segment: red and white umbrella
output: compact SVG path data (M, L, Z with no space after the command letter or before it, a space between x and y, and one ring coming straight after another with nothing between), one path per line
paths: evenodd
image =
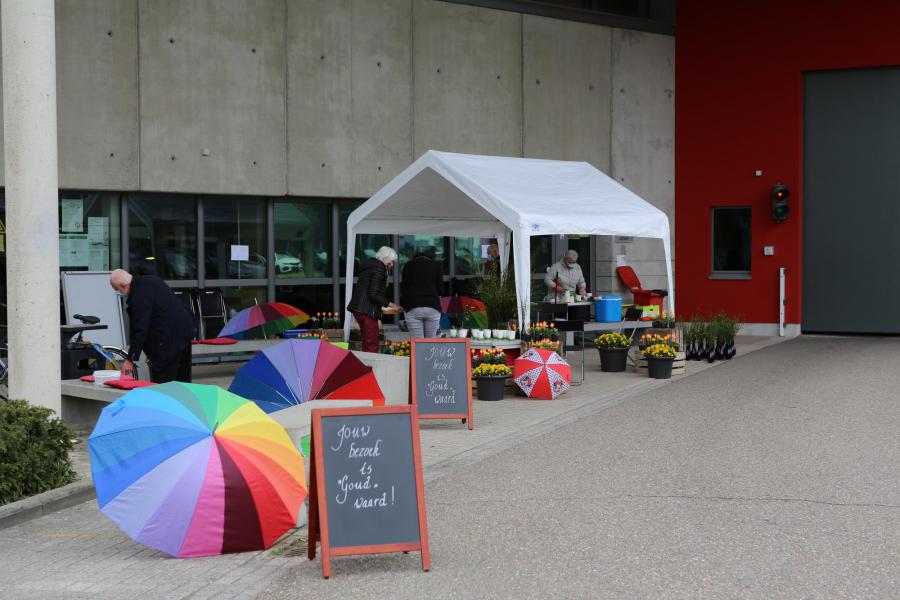
M514 380L528 397L542 399L554 399L569 389L571 381L571 366L555 352L547 350L532 348L515 360L514 373Z

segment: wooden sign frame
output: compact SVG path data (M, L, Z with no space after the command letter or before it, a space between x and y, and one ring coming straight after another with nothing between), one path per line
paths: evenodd
M395 405L379 407L352 407L312 409L312 428L310 450L310 478L308 524L308 559L313 560L316 555L316 543L321 543L323 577L327 579L331 574L331 558L337 556L419 551L421 555L422 567L425 572L430 571L430 554L428 538L417 409L411 405ZM419 530L419 543L401 543L332 548L330 544L327 514L327 488L324 481L325 473L322 439L322 419L330 417L380 415L385 414L410 414L410 423Z
M418 413L420 419L460 419L463 424L468 424L468 430L473 429L472 362L470 342L468 338L421 338L411 340L410 349L409 402L418 409L416 378L416 344L421 343L437 344L444 343L465 343L466 378L467 412L463 413Z

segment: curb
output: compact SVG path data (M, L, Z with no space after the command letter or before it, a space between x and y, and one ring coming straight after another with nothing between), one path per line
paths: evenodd
M95 492L91 479L83 479L58 488L38 494L0 507L0 530L15 526L51 513L80 504L95 497Z

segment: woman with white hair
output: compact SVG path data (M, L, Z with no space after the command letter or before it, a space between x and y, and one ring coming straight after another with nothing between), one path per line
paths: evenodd
M397 254L395 250L389 247L381 247L373 258L368 258L361 262L358 274L358 280L353 289L351 300L347 308L355 317L360 327L362 339L362 351L367 352L379 352L379 322L382 316L382 308L386 306L396 310L402 310L399 305L389 301L387 297L387 270L391 268L397 259Z
M548 288L547 301L551 301L557 298L562 298L566 291L583 294L587 288L581 267L578 263L578 252L570 249L559 261L547 269L547 274L544 281Z

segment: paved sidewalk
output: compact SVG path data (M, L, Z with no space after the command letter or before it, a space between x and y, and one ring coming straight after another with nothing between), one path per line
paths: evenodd
M899 338L801 338L717 367L592 414L442 477L426 487L432 571L423 574L417 556L387 555L334 559L331 580L322 580L320 562L299 561L290 568L285 579L267 590L263 597L270 598L480 598L874 598L894 600L900 596L900 401Z
M0 532L0 580L6 584L0 590L0 598L130 598L139 596L158 598L252 598L291 573L304 558L287 556L303 548L305 529L291 533L270 551L185 560L171 559L154 550L135 544L99 513L94 502L89 502ZM475 430L470 431L460 424L436 421L422 423L423 461L426 481L433 481L504 450L636 396L668 384L633 373L599 374L595 350L589 352L588 381L557 401L510 399L498 402L475 402ZM740 338L739 349L742 355L780 340L767 338ZM728 364L689 363L691 374ZM503 478L498 476L495 483L504 485Z

